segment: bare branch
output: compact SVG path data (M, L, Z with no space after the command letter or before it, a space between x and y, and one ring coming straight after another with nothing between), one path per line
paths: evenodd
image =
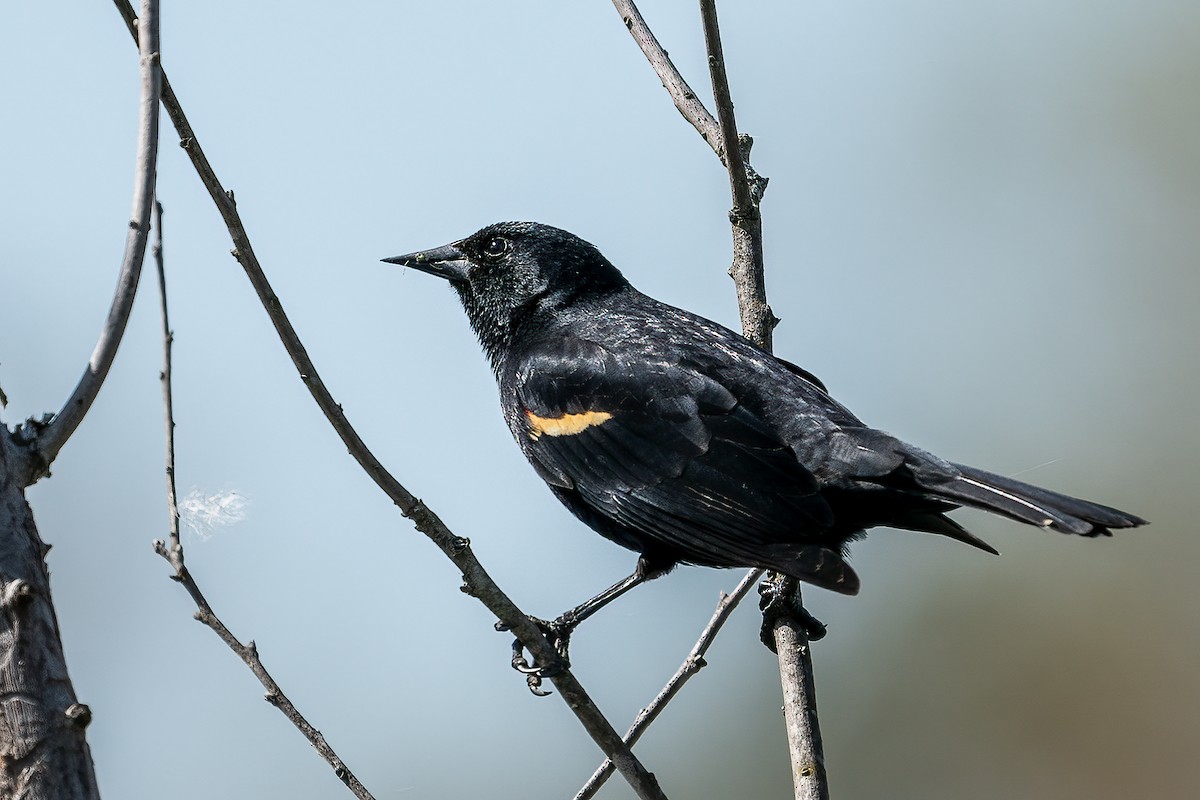
M198 609L195 618L211 629L249 668L266 690L265 699L279 710L304 736L318 753L333 769L335 774L359 800L373 800L373 795L367 790L327 743L324 737L295 707L263 665L253 640L244 645L235 637L215 614L184 563L182 546L175 540L171 545L159 539L154 544L155 552L171 563L176 573L171 577L181 584L192 598Z
M541 664L558 661L556 652L533 622L502 591L473 554L469 540L454 535L437 516L385 469L359 436L325 386L263 272L236 209L233 193L225 190L217 178L164 74L163 79L163 103L197 172L226 223L234 244L233 256L240 262L309 392L353 456L372 479L399 508L462 572L465 592L481 600ZM651 800L665 797L653 776L638 760L596 706L569 669L551 679L563 699L605 755L610 758L640 798ZM125 0L113 0L134 33L132 9Z
M142 35L147 43L140 48L141 66L141 91L139 103L139 123L132 212L117 287L110 309L87 367L73 392L57 415L44 427L34 432L30 449L36 461L29 477L30 483L48 474L50 465L86 415L103 385L123 336L137 289L146 247L155 188L159 125L159 105L161 94L157 1L142 0Z
M694 646L676 672L650 704L640 711L625 736L625 740L631 748L646 730L656 719L689 679L707 665L704 657L715 638L736 607L763 574L764 570L756 568L749 571L731 593L722 595L714 613ZM591 800L611 775L613 771L612 762L605 760L577 793L574 800Z
M169 518L169 538L166 542L159 540L154 543L154 550L171 564L175 574L171 577L184 587L198 608L195 618L211 629L250 669L266 690L265 699L282 712L333 769L337 777L361 800L373 800L373 796L349 769L320 733L295 707L263 665L253 642L243 645L216 615L186 566L180 533L175 474L172 362L173 333L170 328L162 244L161 205L156 202L154 212L154 238L152 251L157 267L163 340L163 366L160 376L163 392L166 450L167 499Z
M733 227L734 255L730 273L736 285L744 335L768 351L772 350L772 332L777 322L766 300L761 223L757 199L753 194L746 169L742 167L742 148L753 144L749 137L738 137L720 38L715 0L699 0L715 100L723 143L730 155L727 162L733 200L730 218ZM828 800L828 791L815 697L815 686L809 643L802 627L787 615L780 615L773 623L772 632L778 656L795 796L799 800ZM794 603L798 606L803 602L798 583L794 592Z
M783 708L791 761L795 800L829 800L829 791L816 703L814 675L809 644L804 628L794 620L785 616L776 621L772 630L777 650L784 701ZM801 602L797 591L796 602Z
M737 289L742 326L744 335L769 352L772 348L772 333L777 321L766 301L761 224L758 203L753 194L743 160L742 147L752 144L747 136L744 141L739 138L725 67L714 0L701 0L700 4L711 76L723 149L731 155L726 164L730 179L733 207L730 213L734 242L733 261L730 271Z
M758 211L751 197L749 184L744 170L735 167L742 164L741 150L737 132L733 105L724 60L715 5L715 0L701 0L700 4L711 79L720 131L722 149L731 157L725 161L729 175L734 205L731 214L736 217L756 216Z
M613 0L613 4L621 16L622 20L670 95L681 114L699 133L710 146L723 163L727 163L725 155L726 151L722 146L718 122L714 118L684 79L650 29L632 0Z
M624 21L682 113L716 152L729 173L733 207L730 213L733 238L733 258L729 273L736 285L743 335L769 352L772 348L772 332L778 321L766 301L761 221L759 206L767 182L753 170L748 161L752 138L738 134L721 45L715 0L699 0L717 113L717 135L711 130L712 118L687 85L645 23L631 0L613 0ZM784 689L796 797L808 800L828 797L816 708L811 657L803 629L783 615L772 626ZM797 588L794 599L797 606L803 601Z
M178 506L175 470L174 436L175 426L173 413L172 362L173 332L170 327L169 319L163 249L162 204L155 200L152 221L153 240L152 253L156 266L160 301L160 315L163 338L163 366L160 374L163 396L165 430L167 499L169 519L169 540L172 550L178 549L181 566L183 557L180 541L180 515Z

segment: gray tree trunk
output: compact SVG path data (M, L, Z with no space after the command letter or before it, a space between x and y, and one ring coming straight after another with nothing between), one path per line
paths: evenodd
M91 718L87 707L78 703L68 677L59 630L50 595L49 576L44 557L48 547L40 540L25 493L28 452L16 449L9 430L0 426L0 798L21 798L25 800L86 800L99 797L90 751L83 734Z

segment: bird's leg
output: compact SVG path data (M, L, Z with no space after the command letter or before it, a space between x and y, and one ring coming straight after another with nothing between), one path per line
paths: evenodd
M759 585L760 600L759 607L763 614L763 620L759 638L772 652L776 652L773 632L775 623L782 618L789 618L795 621L804 631L809 641L818 641L826 635L826 626L805 609L800 601L799 592L799 582L796 578L778 573L773 573Z
M665 574L670 568L651 563L643 556L632 574L577 606L565 612L552 621L531 617L531 621L535 623L554 647L558 657L557 661L545 664L530 663L525 657L523 647L519 640L514 640L512 664L513 668L526 675L530 690L540 696L548 694L540 689L542 679L556 675L569 667L569 641L575 628L602 608L637 586ZM500 631L508 630L507 626L497 622L496 629Z

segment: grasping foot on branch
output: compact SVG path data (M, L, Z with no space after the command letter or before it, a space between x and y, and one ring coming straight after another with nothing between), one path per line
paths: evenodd
M826 626L807 611L800 598L799 581L793 577L777 573L773 573L759 585L760 602L759 607L763 614L763 619L760 631L760 641L773 652L777 652L774 634L775 623L782 618L790 618L800 626L809 641L818 641L826 635Z
M531 664L524 656L523 646L519 640L514 640L512 667L526 675L531 691L540 696L548 694L540 690L541 679L552 677L560 673L569 666L569 639L576 627L599 610L640 584L664 575L673 567L675 563L657 564L643 556L639 559L635 572L572 609L568 610L552 621L531 617L531 621L540 629L556 650L559 660L548 664ZM498 622L495 627L499 631L508 630L508 626Z
M534 617L529 617L551 644L557 653L557 658L549 663L540 664L534 659L532 663L525 655L525 651L520 639L514 638L512 645L512 655L511 664L514 669L526 676L527 685L532 693L538 696L549 696L550 692L541 688L544 679L556 677L569 668L568 647L571 628L565 626L557 620L549 621ZM495 625L496 630L503 632L511 629L504 623L498 621Z

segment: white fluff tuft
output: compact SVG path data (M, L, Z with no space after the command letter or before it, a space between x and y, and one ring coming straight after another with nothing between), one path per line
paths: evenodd
M204 494L193 488L178 505L182 524L200 539L209 539L216 528L233 525L245 519L247 499L237 491L222 491L211 494Z

